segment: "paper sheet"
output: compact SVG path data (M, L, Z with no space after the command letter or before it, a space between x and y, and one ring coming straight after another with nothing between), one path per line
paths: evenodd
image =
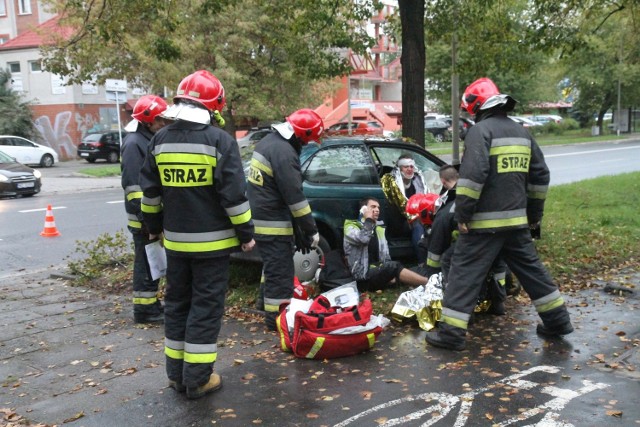
M167 262L165 250L163 246L162 247L159 240L148 244L144 247L146 252L151 274L152 280L156 280L166 275Z

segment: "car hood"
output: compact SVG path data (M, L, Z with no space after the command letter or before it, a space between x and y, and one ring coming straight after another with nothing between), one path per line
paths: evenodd
M0 173L8 177L12 177L28 175L33 175L33 169L20 163L15 162L13 163L0 163Z

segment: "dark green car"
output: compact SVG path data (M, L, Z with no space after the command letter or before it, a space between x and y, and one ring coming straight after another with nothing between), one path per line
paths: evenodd
M384 222L391 255L394 259L415 257L410 237L410 230L406 220L397 208L387 203L380 184L380 177L392 169L400 155L407 153L412 155L419 170L423 173L426 181L439 183L438 170L445 162L419 146L396 139L391 140L377 137L325 138L321 144L312 143L303 147L300 158L303 176L303 190L309 202L321 236L319 250L306 255L299 252L295 254L296 274L300 280L310 280L319 266L323 252L342 246L344 220L357 218L359 200L365 197L374 197L381 202L381 218ZM250 157L250 153L244 152L243 157Z

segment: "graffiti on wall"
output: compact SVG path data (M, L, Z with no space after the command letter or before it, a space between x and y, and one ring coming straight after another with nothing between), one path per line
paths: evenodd
M69 134L69 126L73 115L71 111L63 111L56 115L53 126L49 117L45 115L39 117L34 121L35 127L38 131L44 143L54 149L59 155L61 160L75 159L76 155L76 151L77 143L88 133L96 129L99 124L100 120L90 113L83 114L75 113L76 130L80 132L80 137L76 144Z

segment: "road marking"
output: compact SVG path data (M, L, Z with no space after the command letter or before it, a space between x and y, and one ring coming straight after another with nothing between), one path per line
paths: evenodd
M111 201L105 202L108 204L115 204L124 203L124 200L119 200L117 201Z
M39 209L21 210L17 212L21 213L25 213L36 212L45 211L48 209L46 208L37 208ZM62 206L58 206L60 207L52 207L52 210L66 209L68 207Z
M432 417L423 423L421 427L431 426L444 418L460 402L460 408L453 427L464 427L471 413L473 403L476 395L493 389L503 384L519 389L530 390L541 385L538 383L520 378L536 372L544 372L552 375L560 372L560 367L541 365L504 378L490 385L456 396L446 393L425 393L394 400L375 406L351 417L335 425L334 427L345 427L351 425L362 425L362 418L404 403L422 400L427 403L435 400L436 403L425 408L397 418L387 419L382 424L378 423L378 427L389 427L401 425L428 416ZM595 390L607 388L610 384L598 383L582 380L583 386L577 390L572 390L549 386L541 387L540 393L550 395L552 399L500 423L494 425L504 427L520 422L540 414L544 413L543 419L536 425L548 427L573 427L573 425L560 420L560 412L571 400Z
M585 151L569 153L553 154L548 155L546 154L544 155L545 159L548 158L555 157L572 156L586 154L614 151L633 149L640 149L640 146L633 146L631 147L624 147L605 149Z

